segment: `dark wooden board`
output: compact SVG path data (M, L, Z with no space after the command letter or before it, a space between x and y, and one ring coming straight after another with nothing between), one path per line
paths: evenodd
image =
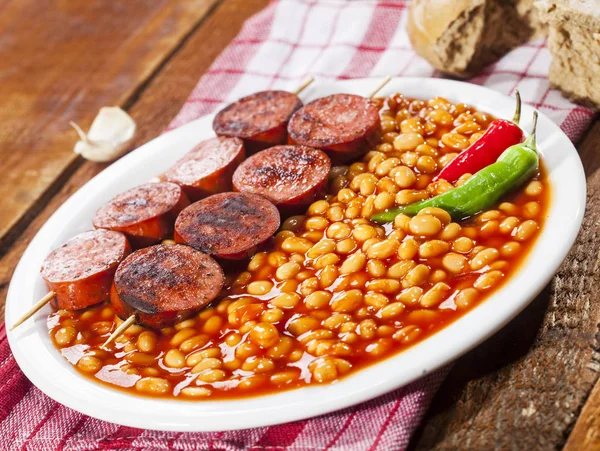
M67 122L74 120L86 130L101 106L123 105L136 94L202 20L219 0L145 0L107 1L98 0L70 1L7 0L3 3L0 18L0 78L0 171L3 175L0 191L2 206L0 217L0 240L13 239L19 232L18 228L39 210L82 161L72 151L77 136Z

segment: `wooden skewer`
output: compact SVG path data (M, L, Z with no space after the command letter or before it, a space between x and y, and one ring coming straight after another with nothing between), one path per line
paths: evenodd
M51 300L55 295L55 291L50 291L41 299L25 314L11 327L11 331L20 325L32 316L44 306L51 301Z
M305 89L314 81L314 77L313 76L309 76L293 93L297 95L299 94Z
M135 315L132 315L126 319L109 337L101 347L105 348L117 338L128 328L135 322Z
M387 75L382 82L378 85L374 91L372 91L368 98L372 98L386 85L391 81L392 77L389 75Z

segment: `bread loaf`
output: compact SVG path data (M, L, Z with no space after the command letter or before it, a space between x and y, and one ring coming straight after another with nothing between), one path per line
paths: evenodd
M551 83L562 91L566 96L575 101L600 109L600 0L544 0L535 3L541 13L541 17L549 26L548 46L552 55L549 76Z
M413 0L410 5L407 29L412 44L418 54L430 62L434 67L442 72L462 78L472 77L487 65L495 61L509 51L543 30L537 11L533 6L533 0Z

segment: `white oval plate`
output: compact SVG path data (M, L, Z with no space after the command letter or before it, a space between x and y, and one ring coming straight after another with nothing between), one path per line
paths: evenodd
M48 306L8 336L11 348L21 369L36 386L56 401L90 416L127 426L161 430L186 431L208 431L240 429L289 422L337 410L378 396L408 383L459 357L497 331L522 310L547 284L572 246L580 227L585 205L585 177L579 157L573 145L556 124L540 113L538 128L538 145L548 172L552 190L548 217L534 247L519 271L500 290L458 320L431 337L405 351L353 374L334 384L308 387L276 394L236 400L192 402L138 397L99 384L80 376L51 344L46 325L46 316L52 311ZM212 136L212 116L206 116L161 136L139 148L115 163L91 180L62 205L40 230L28 247L16 269L8 293L6 308L6 325L10 326L47 291L39 274L42 261L49 252L71 237L92 227L91 219L96 209L115 195L160 174L198 142ZM439 96L473 105L498 117L513 117L514 100L484 87L442 79L397 78L390 82L380 93L387 95L397 92L423 99ZM371 91L380 79L363 79L326 83L315 82L301 96L306 101L337 92L365 94ZM533 108L524 105L521 124L525 130L530 130Z

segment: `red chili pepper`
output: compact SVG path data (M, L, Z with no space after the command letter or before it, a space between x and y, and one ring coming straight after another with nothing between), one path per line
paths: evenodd
M492 122L484 134L470 146L451 161L432 181L443 179L451 183L455 182L462 175L468 173L473 174L495 162L504 151L511 146L522 142L523 137L523 133L518 124L520 118L521 104L520 93L517 90L516 94L517 104L515 114L512 122L504 119L499 119Z

